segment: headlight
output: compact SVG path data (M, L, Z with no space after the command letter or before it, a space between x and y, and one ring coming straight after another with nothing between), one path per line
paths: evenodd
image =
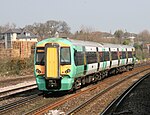
M36 69L36 72L40 74L42 72L38 69Z
M64 72L67 73L68 73L72 70L68 69Z

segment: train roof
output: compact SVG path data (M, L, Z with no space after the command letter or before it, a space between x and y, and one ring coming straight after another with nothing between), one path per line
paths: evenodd
M103 43L104 48L105 47L116 48L133 48L135 47L127 45L115 44Z
M72 44L78 46L86 46L84 45L88 46L99 47L103 47L102 44L96 42L88 41L77 40L69 39L69 42L70 40Z
M102 43L100 43L89 41L78 40L66 38L48 38L46 39L45 39L37 43L38 44L44 43L47 42L65 42L70 44L70 43L77 46L83 46L98 47L102 47L117 48L135 48L132 46L126 45L116 44Z
M113 44L107 43L103 43L104 48L105 47L116 48L121 48L121 45L119 44Z
M133 46L125 45L117 44L103 43L99 43L90 41L86 41L78 40L68 39L73 43L71 44L77 45L86 46L84 45L89 46L99 47L103 47L116 48L135 48Z

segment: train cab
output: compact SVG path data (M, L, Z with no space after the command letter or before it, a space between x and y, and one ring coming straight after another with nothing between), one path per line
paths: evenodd
M67 44L56 42L48 42L50 43L42 44L38 43L36 47L35 58L35 76L37 76L36 79L39 89L44 90L50 91L61 90L67 90L71 89L73 81L70 76L72 68L71 65L71 49L70 45L66 43Z

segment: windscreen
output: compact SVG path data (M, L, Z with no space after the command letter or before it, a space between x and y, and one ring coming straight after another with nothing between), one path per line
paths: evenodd
M45 63L45 57L44 48L37 48L36 53L36 65L44 65Z
M60 50L60 64L63 65L70 65L71 63L71 57L70 52L70 48L66 47L62 47Z

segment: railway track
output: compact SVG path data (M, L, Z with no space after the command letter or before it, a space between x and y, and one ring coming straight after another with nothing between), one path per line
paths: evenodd
M33 84L29 85L20 87L7 90L1 91L0 92L0 101L6 99L7 99L12 96L22 93L24 91L30 90L32 88L33 89L37 89L37 85L36 84ZM143 64L141 65L137 64L139 65L134 66L137 67L143 66ZM146 65L145 63L144 65ZM3 82L4 82L4 81L3 80ZM6 81L5 80L5 82L6 82ZM22 90L23 90L23 91L22 92Z
M44 105L40 107L30 111L24 114L26 115L31 114L40 115L44 113L46 113L50 110L54 110L55 109L60 107L58 106L61 106L69 101L70 101L75 98L76 98L81 95L83 95L83 94L96 89L98 86L99 88L99 84L94 85L93 87L83 90L81 90L81 91L71 95L59 101L56 101L58 102L52 104L51 102L46 104L47 105ZM128 76L116 82L111 85L108 86L108 87L101 91L97 94L96 94L92 97L89 99L86 100L88 101L85 101L79 105L75 107L70 110L65 111L67 115L68 114L69 115L70 114L74 114L80 110L84 107L88 105L91 102L100 96L104 94L120 84L134 76L146 71L150 69L150 68L148 68L134 74Z
M74 108L70 111L66 113L66 115L70 115L74 114L82 109L90 103L95 100L102 95L107 92L114 88L120 84L134 76L139 74L145 71L150 70L148 69L141 71L132 75L125 77L127 78L122 79L117 82L106 88L102 91L92 97L88 100L78 106ZM109 114L105 114L103 115L107 115Z
M8 79L0 80L0 82L5 82L3 83L7 82L5 83L9 82L21 80L26 80L34 78L34 76L32 75L27 75L25 76L19 76L19 78L14 78Z
M19 76L15 78L12 77L12 78L9 77L8 79L7 77L3 79L0 79L0 88L6 87L12 85L16 85L22 83L26 81L27 82L35 81L35 77L33 75L30 75L26 76ZM2 76L1 78L3 78Z
M32 89L37 89L37 85L36 84L33 84L29 85L23 86L16 88L5 90L0 92L0 101L4 100L5 99L11 98L11 97L24 92L27 91L32 90L30 89L34 90Z
M116 99L110 103L107 107L101 114L102 115L112 115L127 114L132 114L134 113L130 110L119 111L118 113L117 109L121 107L121 104L123 104L125 99L130 96L128 95L130 94L135 90L137 86L141 85L142 82L149 77L150 77L150 73L149 73L147 74L140 79L131 86ZM131 106L130 107L131 109Z
M10 103L0 106L0 113L3 114L4 114L10 111L11 110L23 105L29 102L31 102L39 98L43 98L43 93L39 92L37 89L37 88L33 89L28 90L28 92L32 92L32 94L35 89L35 93L26 97L23 98L16 101L14 101ZM25 93L27 91L22 91L24 92L20 92L16 94L10 95L13 96L14 99L14 95L18 95L22 93Z
M31 92L36 91L36 92L38 91L39 92L37 88L37 85L35 84L30 84L32 85L28 85L16 88L5 90L0 92L0 103L1 101L5 101L9 100L10 102L10 100L16 98L14 97L19 97L19 95L22 95L28 92L28 93ZM5 113L10 110L11 110L16 107L19 106L20 106L30 101L31 101L40 95L42 93L37 93L37 94L29 96L25 98L23 98L13 102L5 104L1 106L0 107L0 112L1 114Z
M0 107L0 113L3 114L17 107L25 104L29 102L33 101L38 98L39 98L40 95L42 95L42 93L38 93L33 95L32 95L23 99L21 99L17 101L11 103L1 106ZM40 96L40 98L41 98L41 97Z
M99 85L94 85L94 86L88 89L85 88L84 91L82 88L81 91L77 91L77 93L69 95L70 96L67 96L59 101L58 100L57 98L55 102L53 102L51 101L45 105L41 105L43 106L37 108L34 110L29 111L26 113L23 114L36 114L45 113L45 111L51 110L60 106L61 105L62 105L73 98L76 98L84 93L85 93L91 90L91 91L97 88L98 86ZM38 93L34 95L33 93L33 95L23 99L7 104L3 106L0 106L0 113L3 114L7 113L10 110L17 108L18 106L25 105L29 102L30 103L34 101L35 100L43 99L42 93ZM41 112L41 108L45 108L42 110L45 110ZM11 95L8 95L8 97L11 97ZM67 113L69 114L69 110L68 113L66 110L66 114ZM49 106L51 108L46 108ZM12 96L14 95L16 94L12 94Z

